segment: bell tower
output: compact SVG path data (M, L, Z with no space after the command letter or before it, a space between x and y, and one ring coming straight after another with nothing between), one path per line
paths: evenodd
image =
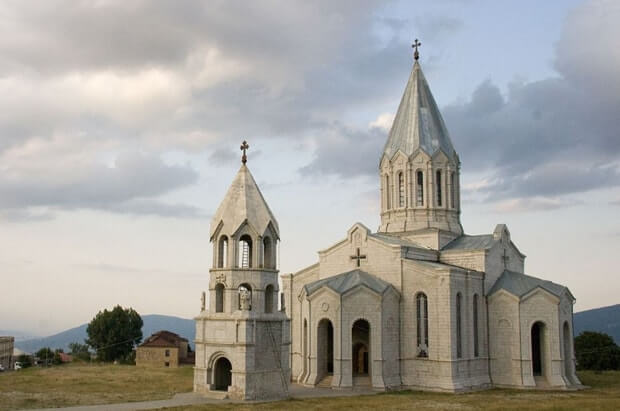
M209 305L204 304L196 320L196 358L194 380L194 391L230 398L250 400L288 398L288 384L290 380L289 353L290 342L289 323L283 308L278 310L278 291L277 244L279 240L279 229L278 224L257 185L247 165L247 150L250 146L244 141L240 148L243 152L242 164L227 193L211 221L210 238L213 248L213 260L209 275Z
M448 131L419 64L419 53L418 48L421 44L416 38L413 67L380 160L379 170L381 181L381 224L379 231L409 238L413 240L420 237L421 231L439 233L444 240L431 241L429 246L439 248L441 243L455 238L464 233L460 221L460 160L453 147Z

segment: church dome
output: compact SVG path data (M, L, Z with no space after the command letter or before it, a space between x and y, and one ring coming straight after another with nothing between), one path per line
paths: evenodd
M221 225L221 232L232 235L245 223L251 226L258 235L263 235L271 223L274 234L279 238L279 229L277 221L271 211L251 173L247 165L243 163L229 188L227 193L217 210L211 222L210 235L212 239Z
M390 160L399 151L410 157L416 150L421 149L432 157L436 151L441 150L450 158L454 159L456 155L448 131L419 64L417 60L413 67L385 146L383 154Z

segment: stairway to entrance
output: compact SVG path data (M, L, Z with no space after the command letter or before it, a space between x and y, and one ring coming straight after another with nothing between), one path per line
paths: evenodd
M322 388L331 388L332 381L333 379L333 375L327 375L320 381L319 382L316 386Z
M370 376L366 375L357 375L353 377L353 387L356 388L371 388L372 385L371 382Z

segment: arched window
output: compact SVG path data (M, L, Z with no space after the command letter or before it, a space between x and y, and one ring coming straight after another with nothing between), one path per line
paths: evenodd
M391 192L389 175L387 175L385 176L386 196L386 209L391 209Z
M474 354L475 358L479 356L479 337L478 304L478 295L474 293L473 300L473 310L472 314L473 318L473 334Z
M450 177L450 205L452 209L456 208L456 204L455 203L456 199L455 192L456 189L455 184L455 172L451 172Z
M421 171L417 171L416 176L416 205L419 206L423 206L424 202L424 181L423 172Z
M215 311L218 313L224 312L224 291L225 287L222 283L218 283L215 287Z
M220 238L218 246L218 262L217 267L219 268L223 268L227 266L228 265L227 261L228 247L228 240L227 236L223 235Z
M437 202L437 206L440 207L442 206L442 177L441 170L437 170L436 173L436 190Z
M417 346L418 356L424 358L428 357L428 304L427 297L423 292L416 295L416 308L417 342Z
M263 255L264 267L272 269L275 268L275 260L274 251L275 247L273 245L271 238L266 236L263 240Z
M462 297L461 293L457 293L456 298L456 338L457 358L462 358Z
M250 236L246 234L241 237L239 241L239 257L238 266L241 268L252 268L252 240Z
M274 288L271 284L266 287L264 296L265 300L265 313L273 313L274 293Z
M239 310L246 311L250 311L252 308L252 287L248 284L244 283L239 286L238 291L238 304Z
M404 173L399 171L398 176L398 189L399 207L405 207L405 188Z

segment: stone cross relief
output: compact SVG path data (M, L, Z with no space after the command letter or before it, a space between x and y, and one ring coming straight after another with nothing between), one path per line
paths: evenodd
M504 248L502 257L504 268L505 269L507 269L508 262L509 260L509 256L507 254L507 250L505 249Z
M361 260L368 258L365 256L367 255L361 255L359 246L356 250L356 254L350 257L352 261L353 260L356 260L356 266L359 267L361 266Z

